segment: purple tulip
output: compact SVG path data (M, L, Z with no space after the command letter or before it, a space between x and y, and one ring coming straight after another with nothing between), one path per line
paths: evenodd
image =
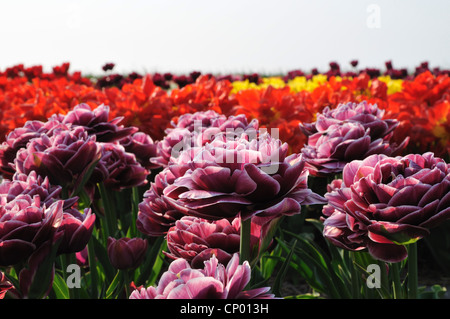
M431 228L435 227L450 217L450 165L445 163L442 159L434 157L433 153L426 153L422 155L409 155L402 157L389 157L385 155L373 155L361 161L353 161L345 166L343 173L343 180L340 188L335 188L324 196L328 199L328 205L323 207L324 221L323 235L337 246L354 251L368 249L369 253L378 259L389 262L397 262L407 258L407 251L405 245L416 241L428 235Z
M170 227L174 226L176 221L185 215L171 207L162 196L165 188L174 182L176 178L182 176L187 168L184 168L180 171L174 169L177 167L168 167L156 175L154 180L151 184L150 188L143 194L143 200L139 205L139 210L136 225L139 231L149 236L161 236L166 234Z
M166 130L167 134L163 140L158 142L158 156L150 161L163 167L167 167L169 163L178 157L181 151L191 148L202 146L213 140L216 134L225 133L233 134L238 136L245 132L256 132L259 126L258 121L253 119L250 123L244 115L240 115L227 117L210 110L208 111L185 114L181 116L176 124L172 122L173 128Z
M3 176L5 178L11 179L16 171L14 163L17 153L21 148L25 148L28 142L34 138L37 138L44 134L51 137L53 130L59 129L69 129L69 127L61 123L54 117L45 122L37 121L27 121L24 126L15 129L9 133L5 140L0 146L0 172Z
M13 200L20 195L27 195L33 198L34 196L38 195L42 204L49 206L56 200L60 199L61 187L51 185L47 177L43 178L34 171L31 171L28 175L21 173L15 173L11 180L4 180L0 185L0 198L4 204ZM77 198L72 198L66 200L64 207L66 208L71 206L76 202Z
M383 120L384 111L379 109L376 104L370 104L363 102L358 104L354 103L340 104L335 109L325 108L322 113L318 113L316 122L299 125L304 134L308 136L308 144L301 150L311 174L318 176L325 176L342 172L343 166L353 160L363 159L373 154L384 154L390 156L396 155L408 144L408 139L399 145L389 143L393 130L399 125L398 121L389 119Z
M146 178L149 173L136 159L134 154L126 152L123 146L117 143L98 143L101 147L101 157L95 169L94 176L101 175L103 176L101 178L106 187L117 190L143 185L147 182Z
M107 243L107 250L110 261L113 266L117 269L134 269L138 267L142 262L145 256L146 250L147 252L148 243L145 239L139 238L125 238L115 239L109 236Z
M43 244L53 239L60 224L63 218L63 200L57 201L47 207L42 205L38 194L33 197L23 194L6 203L5 197L1 198L2 202L0 206L0 266L9 266L24 261Z
M239 252L240 238L240 221L237 217L232 223L225 219L214 221L210 221L190 216L185 216L175 222L175 226L171 227L167 234L167 243L169 251L166 255L174 259L179 258L183 258L189 262L192 268L199 268L203 267L203 262L210 259L213 254L217 257L220 263L225 264L231 259L233 253Z
M263 225L267 221L285 215L291 215L300 213L301 204L308 204L325 203L324 199L307 188L307 178L308 174L301 156L297 154L287 156L288 145L272 137L267 132L254 139L249 139L247 135L243 133L239 139L227 139L225 134L216 136L212 142L198 148L185 151L180 156L186 155L191 158L189 162L185 159L179 164L173 164L170 169L188 167L184 175L178 178L163 190L163 197L176 209L185 214L207 219L216 220L224 218L235 218L239 213L243 221L256 215L258 224Z
M234 253L239 253L240 247L240 218L236 218L231 221L224 219L212 221L191 216L183 216L181 219L176 221L174 226L169 229L166 236L168 248L171 253L164 253L169 257L174 259L178 258L182 258L188 261L192 268L202 268L205 261L209 260L214 254L219 262L226 265ZM250 251L254 252L258 252L260 247L260 243L268 231L259 225L252 223L251 227L250 246Z
M160 167L149 160L157 156L157 145L148 134L141 132L137 132L133 134L120 140L120 144L124 147L126 152L134 154L136 156L136 160L145 168L148 170Z
M58 229L58 233L63 233L62 239L58 249L58 254L81 252L85 248L91 237L96 217L89 208L84 209L83 213L80 213L77 209L71 208L73 209L64 210L63 219L59 228Z
M109 115L110 107L103 104L98 106L96 109L92 110L88 104L83 103L76 106L62 118L62 123L72 125L73 127L80 126L84 128L88 133L90 135L95 135L98 142L114 142L126 137L136 132L138 129L134 127L124 127L117 124L122 121L123 117L118 117L110 121L109 120Z
M86 209L82 215L78 210L72 207L77 203L78 198L74 197L63 200L63 215L62 220L57 230L58 233L63 233L62 240L58 249L58 254L79 251L85 247L90 238L94 224L95 218L90 209ZM48 207L57 201L61 200L60 196L62 191L62 186L54 186L50 184L48 178L43 178L32 171L28 175L20 173L15 173L11 181L7 180L0 184L0 200L3 206L21 195L26 195L34 199L39 198L42 207Z
M194 146L193 141L191 138L191 133L188 129L182 128L176 128L167 133L167 134L162 141L157 141L157 156L150 159L152 163L161 167L167 167L172 157L178 157L180 150L184 148Z
M244 291L244 289L250 280L251 272L251 268L247 261L239 265L239 255L235 253L226 266L218 262L218 260L214 254L209 260L205 261L203 269L192 269L187 261L181 258L177 259L170 264L168 269L161 277L157 287L139 288L133 291L129 297L131 299L273 299L275 295L268 293L271 288L267 287Z
M32 171L36 171L40 176L47 176L53 185L60 185L69 189L73 188L79 184L88 170L100 159L100 146L96 143L95 136L89 136L83 127L75 127L74 129L68 130L55 130L52 136L43 134L39 137L33 139L28 143L26 148L20 149L15 159L16 171L27 174Z

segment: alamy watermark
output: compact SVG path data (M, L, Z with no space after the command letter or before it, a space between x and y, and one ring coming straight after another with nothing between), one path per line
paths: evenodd
M369 264L366 270L369 275L366 280L366 283L367 287L371 289L376 288L381 288L381 269L379 265L375 264Z
M69 289L76 288L81 288L81 273L80 266L76 264L69 264L66 269L66 272L69 274L66 279L66 284Z
M381 27L381 7L377 4L371 4L367 6L366 11L368 14L366 21L366 26L370 29L380 29Z

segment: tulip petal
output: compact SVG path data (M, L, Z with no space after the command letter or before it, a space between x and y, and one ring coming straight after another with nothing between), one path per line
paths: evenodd
M373 242L369 242L367 245L370 254L377 259L387 262L391 263L395 263L399 262L403 260L407 257L407 249L403 245L389 244L381 244Z
M170 291L171 292L167 295L167 299L220 299L224 294L223 288L223 284L219 281L213 278L209 277L200 277L189 280L186 284L180 285Z
M29 257L36 248L34 244L30 242L18 239L11 239L13 240L0 241L0 266L9 266L14 265L23 260Z

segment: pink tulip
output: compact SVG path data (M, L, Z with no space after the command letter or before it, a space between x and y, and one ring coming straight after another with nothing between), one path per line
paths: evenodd
M129 298L132 299L271 299L275 296L269 293L270 287L259 288L245 291L243 290L250 280L251 269L247 261L240 265L238 254L234 254L226 266L218 262L218 260L214 254L209 260L205 261L203 269L192 269L186 260L181 258L177 259L170 264L168 270L162 275L158 284L156 287L140 288L133 291Z
M407 258L407 251L405 245L416 241L430 234L430 229L450 218L450 165L441 159L436 157L431 153L420 155L411 154L403 157L389 157L385 155L373 155L361 161L353 161L345 166L343 173L343 180L340 188L335 187L324 196L328 199L328 204L323 208L324 220L324 236L337 246L354 251L367 249L375 258L389 262L397 262Z

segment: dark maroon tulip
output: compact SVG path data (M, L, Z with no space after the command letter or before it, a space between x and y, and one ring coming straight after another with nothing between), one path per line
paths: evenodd
M103 71L105 71L105 72L113 69L115 65L114 63L105 63L102 67Z
M389 262L397 262L407 258L407 251L405 245L416 241L428 235L431 229L450 218L450 165L445 163L442 159L434 157L433 153L426 153L422 155L415 155L411 154L403 157L389 157L385 155L373 155L361 161L353 161L345 166L343 173L343 180L340 188L336 187L324 196L328 199L328 205L323 207L324 221L324 236L337 246L354 251L368 249L369 253L378 259Z
M245 261L240 265L238 254L234 254L227 265L221 264L214 254L204 264L203 268L199 269L192 269L188 262L182 258L172 261L165 273L163 273L157 287L151 286L147 288L139 287L132 292L129 299L275 299L274 295L270 293L270 287L262 287L249 290L244 290L250 281L251 277L251 268L249 262Z
M166 202L162 196L164 189L175 181L175 179L183 175L186 168L181 171L173 170L169 167L156 175L154 180L151 184L149 190L146 191L143 196L143 200L139 205L139 210L136 225L139 231L149 236L161 236L165 234L170 227L174 226L176 220L180 219L184 214L173 208Z
M190 216L185 216L178 220L175 224L167 233L167 243L169 251L168 256L174 259L179 258L184 258L189 262L193 268L202 268L204 261L209 260L213 253L217 257L220 263L227 264L231 258L233 253L239 252L240 240L240 221L237 217L232 223L225 219L214 221L210 221Z
M62 186L54 186L50 184L48 178L43 178L33 171L28 174L16 173L11 181L7 179L0 184L0 199L3 205L13 201L20 195L26 195L37 201L37 196L42 207L49 207L61 198ZM63 200L63 216L60 224L56 232L63 234L61 243L58 249L58 254L76 252L84 248L90 238L93 228L95 219L95 215L91 214L90 209L86 209L83 214L73 207L79 198L74 197Z
M62 123L74 126L83 126L89 135L95 135L98 142L111 142L116 141L135 133L138 129L134 127L124 127L117 124L122 121L123 117L118 117L110 121L109 118L109 106L102 104L93 110L91 108L88 104L83 103L76 106L64 116Z
M25 148L20 149L15 160L15 165L18 172L27 174L32 171L36 171L40 176L47 176L53 185L59 185L71 189L80 183L86 173L99 159L101 154L100 147L96 142L95 136L89 136L83 127L78 126L70 130L54 130L52 137L44 134L37 138L32 139Z
M61 233L56 233L53 237L47 240L33 251L27 261L27 266L22 269L19 274L19 280L20 292L19 297L25 299L44 299L50 292L52 290L55 271L55 254L54 249L55 245L58 245L63 234Z
M136 160L144 167L149 170L160 167L158 165L153 163L149 160L157 156L157 145L148 134L141 132L137 132L121 140L120 139L120 144L124 146L126 152L132 153L136 156Z
M90 208L85 208L83 214L76 209L69 209L64 211L62 222L58 229L58 233L60 232L64 234L62 237L61 242L58 248L58 254L73 253L83 250L86 246L91 237L96 217L92 213Z
M212 255L215 255L220 263L227 264L232 257L234 253L239 253L240 247L240 218L235 218L231 222L226 219L212 221L191 216L183 216L181 219L176 221L174 226L170 228L167 234L167 245L170 252L165 254L172 259L183 258L189 262L192 268L203 268L204 262L210 259ZM264 234L260 226L252 223L251 228L250 247L250 251L254 252L258 252L260 243Z
M56 117L53 117L46 122L36 121L27 121L24 126L15 129L9 133L5 141L0 146L0 172L4 178L11 179L16 171L14 163L17 153L21 148L25 148L27 144L31 139L39 137L44 134L51 136L53 130L62 128L69 129L66 125L62 124Z
M23 194L6 203L5 198L1 198L2 202L0 206L0 266L9 266L24 261L35 251L46 242L53 239L57 229L62 222L63 214L63 200L57 201L47 207L43 206L38 195L33 197Z
M353 160L363 159L373 154L383 154L391 156L397 155L408 142L408 138L400 145L396 145L389 142L393 131L398 125L398 121L389 119L383 120L384 111L379 109L376 104L370 104L363 102L359 104L355 103L339 104L336 109L325 108L322 113L318 113L316 122L302 124L300 127L304 134L308 136L308 144L301 150L311 174L318 176L326 176L342 172L343 166Z
M127 269L134 269L138 267L142 262L145 256L146 251L148 246L148 242L144 239L140 238L125 238L115 239L109 236L107 244L107 250L110 261L114 268L122 270Z
M188 129L184 128L175 128L166 135L163 140L157 142L157 155L150 159L153 164L162 167L167 167L172 157L178 157L180 149L193 146L193 141L191 138L191 133Z
M35 171L31 171L28 175L21 173L14 173L12 180L4 180L0 185L0 198L2 198L2 203L4 204L13 200L20 195L29 195L30 197L39 196L41 202L47 206L49 206L56 200L60 199L61 187L51 185L47 177L43 178L41 176L37 175ZM76 202L77 198L70 198L65 201L64 207L67 208L71 206Z
M166 130L167 134L163 140L158 142L158 156L152 159L152 162L166 168L171 161L177 158L180 152L187 149L204 145L212 140L216 134L225 133L240 135L243 132L254 132L255 136L259 125L257 120L247 121L246 115L240 115L227 117L214 111L211 110L207 111L184 114L179 118L176 124L172 123L174 127Z
M239 213L243 221L253 216L269 220L285 215L291 215L300 213L301 204L324 203L324 199L307 188L307 179L308 173L305 167L305 163L299 154L287 155L288 145L274 138L266 132L259 135L257 139L251 139L244 133L237 139L227 139L226 135L217 135L212 142L192 150L183 151L179 158L183 159L181 164L174 164L170 167L189 167L184 175L176 179L173 184L166 187L163 192L164 198L168 200L173 207L185 214L207 219L216 220L224 218L235 218ZM189 161L183 158L184 155L191 157Z
M99 143L101 146L102 152L101 150L102 155L100 160L97 165L97 170L102 172L102 174L106 174L103 178L102 182L104 183L106 187L117 190L143 185L147 182L146 178L149 172L142 165L138 163L134 154L126 152L123 146L117 143Z

